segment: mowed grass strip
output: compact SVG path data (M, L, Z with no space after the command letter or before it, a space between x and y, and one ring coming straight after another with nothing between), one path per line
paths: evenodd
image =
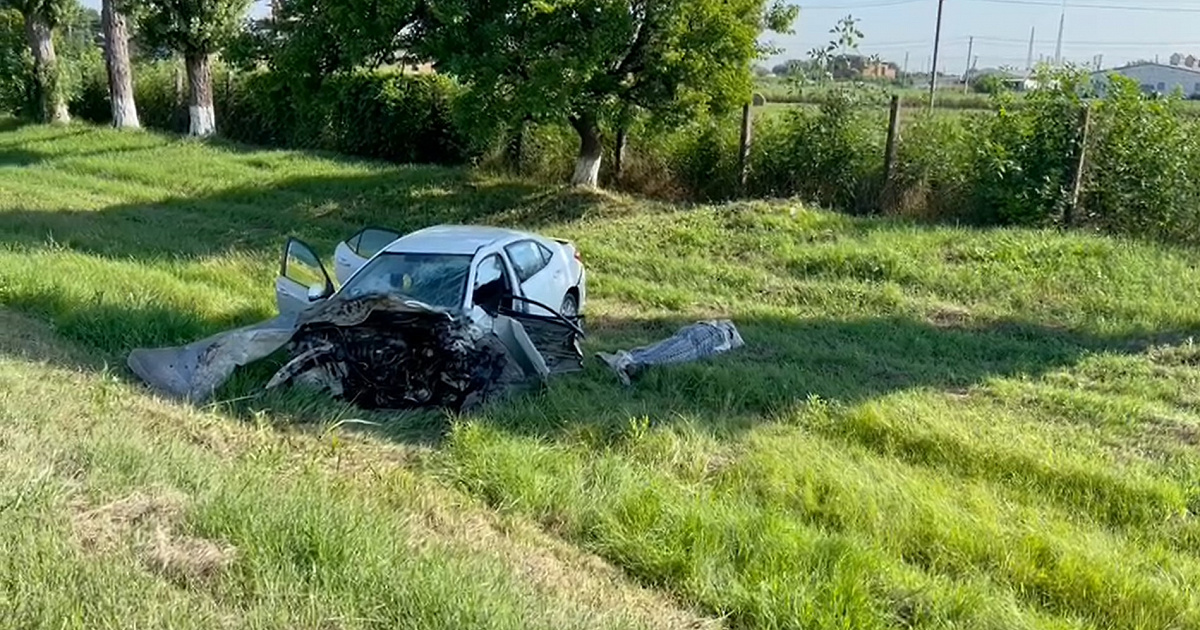
M326 251L364 224L410 229L441 222L478 222L527 228L577 240L592 274L589 351L651 342L698 318L731 317L739 324L748 347L716 360L652 371L627 391L599 366L466 417L359 412L302 391L258 394L271 365L246 370L225 388L207 423L231 431L245 421L288 434L288 424L366 419L387 425L374 437L421 453L397 466L420 495L453 486L492 507L501 521L530 519L555 536L606 559L630 576L739 627L1187 628L1200 626L1200 397L1200 352L1187 340L1196 330L1200 285L1195 252L1150 243L1044 231L949 228L850 218L785 202L683 207L605 195L582 195L444 169L384 166L289 152L271 152L79 127L29 127L1 133L0 192L0 303L46 323L94 363L118 364L132 347L184 342L272 314L271 282L284 236L296 235ZM346 471L368 470L381 450L344 452L319 484L306 480L253 508L257 494L213 491L243 482L235 471L200 485L138 472L158 469L144 457L100 457L93 473L132 479L104 496L110 500L160 484L189 496L184 535L244 547L246 540L312 538L303 528L268 534L300 512L338 532L317 555L338 568L343 557L393 557L340 515L370 513L363 531L389 541L421 537L374 522L413 499L382 479L354 475L354 491L344 490ZM317 582L280 560L281 551L229 559L219 586L193 591L217 602L273 602ZM465 607L505 606L521 619L544 592L519 580ZM249 478L292 478L295 458L286 440L256 460ZM612 616L610 602L564 618L639 624L671 614ZM451 549L429 561L450 576L477 569ZM396 607L395 601L349 593L346 611ZM368 563L332 572L349 582L378 580ZM115 398L137 397L136 387L114 381ZM123 370L113 367L104 378L126 381Z

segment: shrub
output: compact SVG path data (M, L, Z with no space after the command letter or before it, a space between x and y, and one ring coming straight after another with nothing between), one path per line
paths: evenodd
M963 115L948 116L921 112L906 125L897 146L897 159L891 188L883 202L888 212L905 216L939 220L965 220L976 222L980 220L978 209L972 203L973 188L977 181L974 166L974 146L972 130L978 128L976 121Z
M1109 231L1195 241L1200 222L1200 142L1197 138L1200 125L1180 116L1178 99L1148 99L1134 80L1114 76L1102 101L1094 107L1093 128L1089 150L1086 183L1083 194L1087 221Z
M0 111L20 115L33 115L32 104L32 83L33 61L28 49L24 28L24 20L20 13L14 9L0 9Z
M1005 94L997 97L994 114L973 127L971 135L977 139L974 169L979 176L975 187L975 204L989 222L1032 226L1049 224L1063 215L1070 200L1070 188L1078 149L1079 135L1078 123L1083 101L1083 74L1072 71L1040 73L1038 78L1044 87L1028 92L1020 109L1009 108L1010 99Z
M852 91L834 90L828 93L818 109L800 108L788 113L785 121L778 126L764 125L756 140L751 189L756 195L779 196L799 196L832 208L850 211L861 211L874 207L881 189L885 125L880 116L871 116Z
M458 89L447 78L434 76L410 76L388 72L362 72L330 76L318 87L309 89L281 75L262 72L241 75L229 80L224 94L217 90L218 127L225 137L250 143L330 150L353 155L394 161L451 164L462 163L468 156L468 146L454 125L452 107Z

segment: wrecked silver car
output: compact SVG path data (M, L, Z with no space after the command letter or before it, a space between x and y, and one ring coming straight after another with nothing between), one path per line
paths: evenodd
M398 239L385 230L367 229L339 246L335 259L338 279L347 278L339 290L312 249L294 238L287 242L275 288L281 315L265 322L220 334L182 347L134 350L127 363L133 372L159 391L195 402L204 402L240 367L287 348L290 359L268 383L268 389L295 383L319 388L367 408L409 408L433 406L462 409L517 388L542 382L551 374L582 370L580 314L586 294L582 265L572 244L497 228L439 226Z

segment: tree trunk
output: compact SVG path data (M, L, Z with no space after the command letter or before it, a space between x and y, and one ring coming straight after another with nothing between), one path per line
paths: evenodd
M103 0L102 9L102 20L105 43L105 58L108 75L113 124L117 129L138 129L140 125L135 103L128 43L128 31L125 15L115 6L116 0Z
M213 98L210 56L204 53L186 53L185 59L189 84L189 134L193 136L204 137L213 135L216 131L215 115L213 105Z
M26 32L35 65L34 78L35 97L39 106L42 121L57 124L65 124L70 122L67 105L63 97L59 70L52 38L52 30L43 17L35 12L25 16Z
M599 171L602 159L602 142L598 123L595 116L591 114L585 114L578 117L573 117L570 122L580 136L580 150L575 169L571 182L573 187L594 188L598 186Z

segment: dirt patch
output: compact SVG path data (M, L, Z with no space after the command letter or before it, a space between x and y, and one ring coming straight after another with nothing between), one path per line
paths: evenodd
M928 322L937 327L944 328L962 327L970 322L972 315L969 309L963 306L946 304L937 306L928 313L926 318Z
M82 547L92 553L112 553L129 546L147 569L177 583L188 584L210 580L229 566L236 557L236 548L207 540L183 535L180 531L187 502L186 496L176 492L164 491L151 493L135 492L123 498L93 509L78 504L73 520L74 531Z
M580 614L591 614L599 627L619 618L632 619L643 627L670 629L715 629L725 627L722 622L683 607L664 594L634 584L617 568L595 555L584 551L523 520L510 520L484 515L469 508L457 510L447 503L432 501L425 506L419 518L409 521L413 530L427 535L413 537L427 544L431 540L438 540L482 554L498 556L537 590L563 601L576 609L558 611L565 619L578 618Z

